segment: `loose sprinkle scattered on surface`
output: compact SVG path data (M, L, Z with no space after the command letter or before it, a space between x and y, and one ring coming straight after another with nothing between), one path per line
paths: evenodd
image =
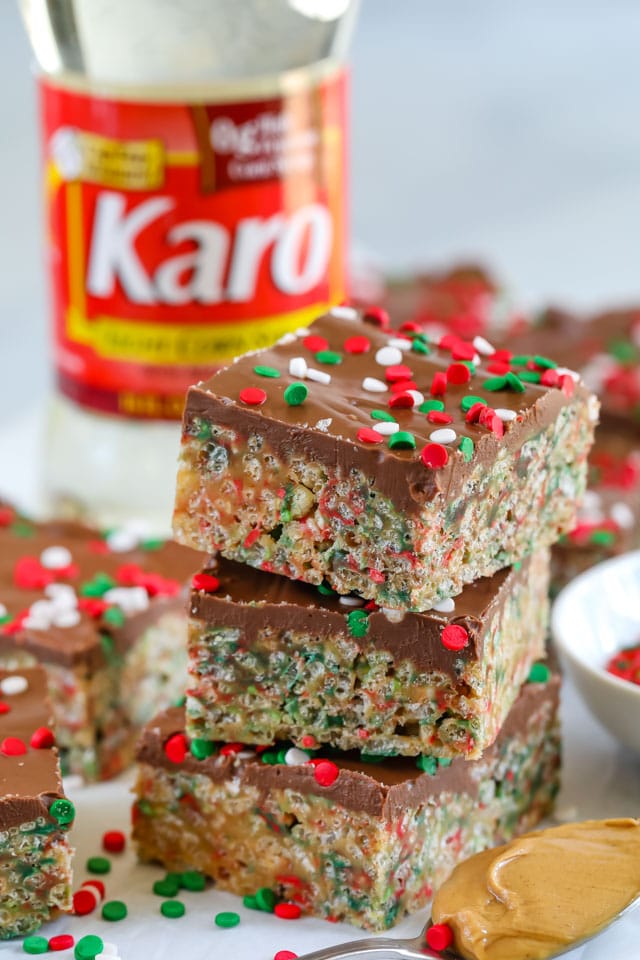
M260 887L257 891L255 895L256 904L261 911L272 913L275 907L277 902L277 897L273 890L268 887Z
M82 888L73 894L73 910L75 914L81 916L89 914L97 907L99 899L98 894L94 891L88 888Z
M170 898L177 896L180 887L178 879L175 875L168 874L161 880L155 881L152 888L154 895Z
M89 858L86 863L86 868L88 872L98 874L106 874L110 872L111 868L110 860L105 857L95 856Z
M47 952L49 948L48 940L41 936L29 936L24 939L22 944L24 952L35 955L36 954L41 954Z
M49 950L54 951L61 951L69 949L74 946L74 937L69 934L61 934L50 938L48 944Z
M166 900L161 904L160 909L163 916L173 919L182 917L185 913L185 906L181 901L175 900Z
M274 955L273 960L297 960L298 956L297 954L288 950L284 949L277 951Z
M114 830L105 832L102 839L102 846L105 851L112 853L120 853L125 849L126 841L125 834L121 831Z
M95 935L88 935L80 939L76 944L74 949L74 953L76 960L93 960L97 955L103 951L104 944L102 939Z
M206 886L206 877L202 872L193 870L183 872L180 876L179 883L182 888L192 892L201 892L205 890Z
M238 926L240 922L240 917L238 913L230 911L227 911L216 914L214 921L217 926L221 928L232 928Z
M432 949L440 952L450 947L454 940L453 932L447 924L434 924L426 931L426 941L428 946Z
M277 904L274 909L274 914L280 918L290 920L298 919L301 915L301 909L299 905L294 903L285 903L287 902Z
M108 901L102 905L102 918L108 921L116 922L126 918L128 910L125 903L117 900Z

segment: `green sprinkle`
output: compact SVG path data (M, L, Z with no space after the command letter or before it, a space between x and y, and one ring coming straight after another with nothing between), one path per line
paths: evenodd
M102 615L102 621L117 628L122 627L125 622L125 617L124 613L120 607L114 605L107 608Z
M532 666L527 679L527 682L532 683L545 683L549 681L550 675L550 671L547 665L543 663L537 663Z
M450 766L452 762L452 758L438 758L438 766L441 768L445 768Z
M534 358L530 355L517 355L512 358L510 362L511 366L520 367L524 367Z
M155 881L152 888L155 895L169 898L177 896L179 889L179 884L178 879L171 875L167 874L163 880Z
M308 395L308 388L302 383L297 382L289 385L284 392L284 398L286 403L291 406L297 406L302 404L306 399Z
M32 537L35 533L35 529L32 525L25 521L17 521L11 525L10 529L12 534L19 537L24 538Z
M269 366L261 365L256 365L253 369L256 374L263 377L272 378L280 378L280 372L275 368Z
M460 439L459 448L465 462L470 462L473 456L474 450L474 441L469 437L465 436Z
M12 618L9 614L0 617L0 626L2 626L5 624L10 622Z
M247 909L258 910L260 909L257 904L256 897L253 895L245 895L243 898L243 904Z
M111 864L108 858L99 856L95 856L88 859L86 863L86 870L91 873L98 874L106 874L110 872L111 868Z
M166 900L161 904L160 909L163 916L173 919L182 917L185 912L185 906L181 901L175 900Z
M506 376L507 385L516 392L520 393L524 392L526 388L519 376L512 371L509 371Z
M492 392L504 390L507 388L507 380L505 376L493 376L484 381L483 388Z
M179 708L184 706L186 702L186 697L187 696L183 695L176 699L174 703L174 707Z
M421 756L416 759L416 767L429 775L433 775L437 772L438 764L437 758L430 756Z
M272 913L277 902L277 897L273 890L268 887L262 887L255 893L255 899L258 907L261 911Z
M397 422L395 417L387 411L375 409L371 411L371 416L374 420L388 422Z
M368 613L360 608L352 611L347 615L347 623L351 635L357 638L364 637L367 633L369 628Z
M539 371L529 370L522 370L519 375L520 380L524 382L535 383L540 383L542 375Z
M282 748L278 750L276 755L278 764L285 764L285 757L287 752L287 748Z
M610 342L608 345L608 353L621 364L635 363L636 359L636 349L630 340L619 339Z
M426 355L430 353L430 349L428 345L422 340L417 337L413 339L411 350L417 354Z
M589 542L592 544L602 546L609 546L615 543L616 534L610 530L603 530L605 529L592 532L589 538Z
M56 799L51 805L49 809L50 815L61 825L66 825L72 822L75 816L75 808L72 802L66 799Z
M125 903L117 900L113 900L104 903L102 907L102 915L103 919L114 922L122 920L127 916L128 911Z
M533 359L536 365L544 369L556 369L558 365L555 361L542 355L535 355Z
M223 928L233 928L240 924L240 915L234 912L229 911L227 912L221 912L215 915L214 921L217 926Z
M75 944L74 953L76 960L93 960L98 954L103 952L104 944L101 938L95 935L89 935L82 938Z
M461 361L457 361L462 363L463 365L467 366L473 376L476 372L476 368L474 363L470 360L463 360Z
M24 939L22 944L24 952L31 954L40 954L48 952L48 940L41 936L29 936Z
M417 408L418 411L424 413L428 413L435 410L438 411L445 411L445 403L438 399L430 399L432 400L427 400L420 404Z
M162 549L166 542L166 540L162 538L150 538L143 540L140 544L141 549L147 552L153 552Z
M197 738L197 739L191 741L190 748L192 755L199 760L203 760L215 753L216 749L215 742L210 740Z
M204 874L199 871L192 870L183 872L180 877L180 884L182 888L194 892L201 892L205 890L206 884L206 878Z
M123 659L121 655L116 650L113 638L107 633L101 632L99 636L100 643L103 655L105 659L110 666L115 667L121 664Z
M415 437L410 433L406 431L398 431L390 436L388 445L390 449L416 449L416 444Z
M472 395L466 395L461 401L461 408L463 412L467 413L475 404L479 403L486 406L487 405L486 401L482 398L478 396Z
M325 596L335 596L336 593L325 581L317 586L318 592Z
M316 353L315 356L316 361L323 364L334 365L342 364L342 357L340 353L328 350L323 350Z
M263 751L260 755L262 763L270 765L276 765L278 762L278 757L276 752L272 751Z
M109 590L116 586L116 581L110 576L103 572L97 572L92 579L81 584L78 592L82 597L100 598Z

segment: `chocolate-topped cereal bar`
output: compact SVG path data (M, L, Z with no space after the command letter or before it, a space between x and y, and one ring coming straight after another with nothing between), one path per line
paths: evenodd
M186 704L187 730L192 738L262 744L285 738L300 746L326 743L343 750L357 749L370 756L414 755L425 752L441 757L477 758L494 740L535 660L543 656L548 620L549 551L543 548L516 565L466 586L461 594L428 612L416 613L384 609L350 596L342 597L298 581L293 581L224 559L195 578L191 595L189 637L189 681Z
M64 522L36 523L19 515L10 505L0 503L0 665L16 669L40 662L47 670L64 772L80 773L90 780L113 776L132 761L137 730L162 706L170 705L183 694L186 681L186 637L185 584L200 560L191 551L170 542L140 541L131 530L116 530L104 535L78 524Z
M597 401L573 375L540 356L532 369L519 366L507 351L496 352L482 337L468 343L451 334L434 345L421 333L401 335L359 318L355 310L342 307L319 319L310 329L286 336L271 349L245 356L188 392L174 520L175 536L181 543L309 583L327 583L340 594L356 593L385 607L426 611L437 601L459 594L464 585L514 563L536 548L548 545L574 526L576 503L583 493L587 458L597 417Z
M68 833L74 817L74 806L64 795L47 690L46 674L40 667L13 672L0 670L0 939L29 934L61 911L71 911L71 858L73 852L68 843Z
M189 741L184 734L184 712L177 708L160 715L146 729L140 741L133 835L142 861L160 861L170 872L197 869L215 879L217 888L252 897L260 888L270 888L290 916L302 911L381 931L405 915L422 908L458 861L532 827L549 812L558 787L559 735L557 720L558 680L540 663L512 709L495 744L479 760L438 761L432 756L387 759L380 764L363 763L358 755L320 751L312 754L282 743L260 753L237 744L213 745L206 741Z

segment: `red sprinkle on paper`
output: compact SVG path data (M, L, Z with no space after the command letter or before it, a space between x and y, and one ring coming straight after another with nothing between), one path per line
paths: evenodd
M34 731L30 739L30 746L35 749L46 749L54 746L55 742L55 738L53 733L48 727L40 727Z
M360 354L368 352L370 349L370 341L367 337L361 336L353 336L347 338L344 343L344 349L347 353L356 354Z
M447 384L447 378L444 372L439 371L434 374L431 385L430 392L432 396L438 396L446 394Z
M428 946L433 950L440 952L450 947L454 939L453 930L446 924L441 923L430 926L426 933L426 941Z
M319 352L329 350L329 342L322 336L312 334L305 337L302 341L304 347L314 354Z
M336 780L339 774L339 769L336 764L329 760L321 760L315 765L314 772L314 778L319 785L325 787L331 786Z
M197 590L202 590L206 592L216 592L220 586L220 582L218 578L212 575L205 573L196 573L192 579L192 589Z
M465 648L469 643L469 634L465 628L458 624L448 624L443 630L441 636L441 641L444 647L451 651L459 651Z
M383 435L371 428L363 427L357 431L357 438L360 442L376 444L382 443L384 439Z
M447 449L443 445L436 443L428 443L422 450L420 455L422 461L425 466L434 469L438 469L442 468L447 464L449 455Z
M171 736L164 744L164 752L167 758L173 763L178 764L183 763L188 750L188 744L186 736L180 732Z
M120 853L125 849L126 841L125 834L121 831L114 830L105 832L102 839L102 846L105 851L112 853Z
M239 397L241 401L249 405L261 405L267 400L267 392L261 388L255 387L247 387L240 390Z
M379 307L374 306L372 307L368 307L364 313L363 318L365 320L374 323L382 328L387 328L390 324L390 318L387 311Z
M385 368L385 379L390 383L405 380L410 380L413 376L413 371L407 366L403 364L394 364Z
M447 368L446 375L447 381L452 384L460 385L469 382L471 379L471 372L468 366L463 363L453 363Z
M297 954L289 950L284 949L282 950L278 950L274 955L273 960L297 960L298 956Z
M90 913L95 910L98 904L98 896L96 892L87 888L82 888L73 894L73 912L77 915L85 915Z
M5 756L17 756L26 754L27 750L26 745L22 739L15 737L5 737L0 743L0 752Z
M433 410L427 414L427 419L430 423L437 424L448 424L453 422L453 417L449 414L443 411Z
M85 881L81 884L81 888L91 887L95 889L98 893L101 900L103 900L105 896L106 891L105 884L101 881L97 879L92 879Z
M293 920L298 919L301 915L301 907L297 904L293 903L283 902L275 905L274 910L275 915L282 919Z
M48 942L48 948L52 951L61 951L69 949L74 946L75 941L73 936L69 934L60 934L50 938Z

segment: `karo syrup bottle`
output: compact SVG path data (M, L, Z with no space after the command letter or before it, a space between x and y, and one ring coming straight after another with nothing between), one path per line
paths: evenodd
M45 482L49 506L106 525L144 517L154 531L166 531L170 523L181 416L186 389L238 354L265 346L345 297L347 98L344 58L355 15L355 0L55 0L21 0L23 16L38 63L56 390L47 431Z

